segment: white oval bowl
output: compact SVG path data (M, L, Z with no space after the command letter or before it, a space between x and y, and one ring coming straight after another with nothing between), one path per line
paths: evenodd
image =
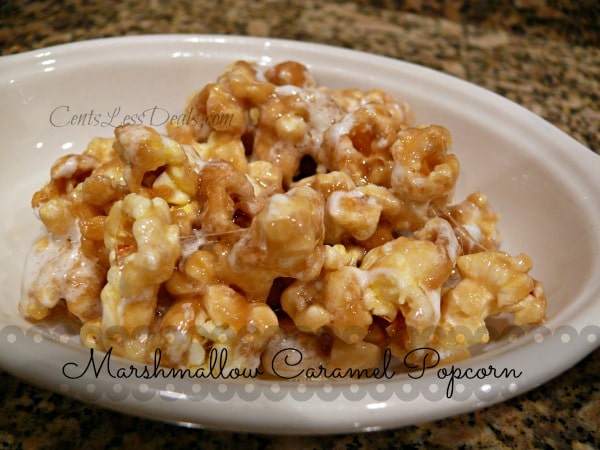
M97 40L61 46L0 58L0 133L4 143L0 156L5 175L0 179L0 200L4 216L0 249L0 366L13 374L43 386L114 410L179 424L251 432L290 434L336 433L391 428L424 422L485 407L533 388L569 368L600 344L600 299L600 157L531 112L495 94L458 79L414 64L344 49L290 41L242 37L191 35L158 35ZM67 365L67 375L80 373L89 360L89 351L81 346L74 328L32 327L17 311L24 258L31 243L42 229L29 207L31 195L46 181L52 161L65 153L81 151L93 136L112 136L113 126L88 122L72 125L66 122L74 115L90 114L114 125L126 115L158 107L152 123L147 115L144 123L163 130L165 112L179 115L188 96L221 73L227 64L240 58L267 64L293 59L307 64L321 85L332 87L380 88L412 106L418 123L444 124L453 135L454 150L462 165L456 196L458 201L477 189L486 193L501 216L502 248L510 253L527 252L534 261L533 275L544 282L549 301L546 325L516 336L504 335L455 367L462 370L484 368L513 369L515 376L455 381L452 398L445 397L450 381L432 367L418 380L402 374L392 379L315 383L215 380L112 378L106 370L69 380L62 372L68 362L78 363L79 369ZM131 363L113 357L113 372Z

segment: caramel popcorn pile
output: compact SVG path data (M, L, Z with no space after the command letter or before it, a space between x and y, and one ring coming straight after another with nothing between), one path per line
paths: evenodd
M20 309L25 316L40 321L61 304L82 323L81 336L84 345L146 363L159 348L165 365L180 368L206 367L211 349L227 349L227 368L261 368L265 372L285 373L286 367L272 367L273 354L292 346L303 354L303 365L358 369L377 367L386 348L400 360L420 346L435 347L446 361L469 357L469 347L488 341L486 318L507 312L517 325L543 322L546 303L542 284L528 275L533 263L525 254L513 256L499 250L498 215L479 191L453 205L453 190L459 174L459 162L451 149L451 135L443 126L413 126L410 108L380 90L336 89L318 87L306 67L296 62L284 62L266 69L240 60L191 97L186 109L187 123L169 123L165 135L143 125L122 125L115 129L114 138L94 138L83 153L64 156L52 166L50 182L33 196L32 205L47 231L34 245L28 258ZM453 329L461 329L460 338L451 338Z

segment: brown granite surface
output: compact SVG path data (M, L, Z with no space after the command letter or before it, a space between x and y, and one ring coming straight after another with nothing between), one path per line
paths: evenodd
M279 37L337 45L407 60L449 73L504 95L539 114L593 150L600 153L600 113L597 102L600 89L599 7L596 1L515 0L489 2L452 0L441 2L431 0L327 2L293 0L285 2L265 1L248 3L235 0L180 2L122 0L115 3L99 1L29 2L0 0L0 48L3 56L56 44L101 37L154 33L215 33ZM110 412L37 388L0 371L0 448L194 448L315 448L324 449L391 448L555 448L600 449L600 350L595 351L572 369L531 392L484 410L415 427L374 433L316 437L271 437L180 428Z

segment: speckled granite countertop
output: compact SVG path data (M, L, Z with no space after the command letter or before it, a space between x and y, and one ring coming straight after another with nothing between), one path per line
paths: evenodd
M597 104L600 87L599 8L595 1L571 2L524 0L490 2L494 7L485 7L486 2L416 0L408 1L349 1L323 2L294 0L285 2L200 1L196 3L123 0L113 7L111 2L71 0L58 4L48 1L28 2L0 0L0 46L3 56L50 45L100 37L154 33L234 34L279 37L337 45L403 59L449 73L499 93L536 112L596 152L600 152L600 112ZM347 448L557 448L600 449L600 350L595 351L572 369L531 392L484 410L418 426L376 433L313 437L270 437L180 428L111 412L36 388L0 371L0 448L194 448Z

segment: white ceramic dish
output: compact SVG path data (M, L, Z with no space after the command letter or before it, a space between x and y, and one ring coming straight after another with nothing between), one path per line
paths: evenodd
M29 381L116 410L170 422L232 430L271 433L333 433L390 428L423 422L484 407L535 387L570 367L600 344L600 214L600 157L534 114L501 97L450 76L407 63L343 49L296 42L238 37L179 35L106 39L56 47L0 58L0 133L2 137L0 199L3 215L0 251L0 367ZM33 327L17 311L22 269L27 248L42 229L28 205L32 194L46 179L50 165L59 155L80 150L94 135L110 136L112 125L126 116L155 107L179 115L188 95L219 74L228 62L244 58L266 64L292 58L311 67L321 85L344 87L378 87L411 104L420 123L440 123L450 129L462 168L456 198L480 188L502 215L503 248L511 253L525 251L534 259L534 276L544 281L549 300L547 324L526 333L503 333L494 343L479 350L474 357L455 366L463 371L481 368L514 369L513 376L451 381L433 367L418 379L403 375L387 380L370 379L359 382L294 383L290 382L114 378L105 370L88 370L81 378L68 379L62 371L69 362L65 372L72 377L82 372L89 360L89 351L80 346L75 328ZM130 363L112 358L112 374ZM164 112L150 124L161 128ZM83 117L80 122L68 123L73 116ZM446 398L447 387L454 387L451 398Z

